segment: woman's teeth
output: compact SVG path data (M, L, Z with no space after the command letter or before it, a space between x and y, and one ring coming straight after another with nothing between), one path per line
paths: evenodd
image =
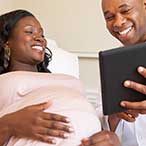
M38 50L43 51L43 47L39 46L34 46L31 48Z

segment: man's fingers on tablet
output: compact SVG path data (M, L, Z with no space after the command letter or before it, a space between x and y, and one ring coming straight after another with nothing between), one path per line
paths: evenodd
M138 71L142 76L146 78L146 68L145 68L141 66L139 66L137 70L138 70Z
M127 80L127 81L124 82L124 85L125 87L133 89L143 94L146 94L146 86L132 81Z
M146 110L146 101L134 102L122 101L121 104L121 106L131 109L140 110Z
M118 114L118 117L125 120L129 122L134 122L136 120L135 117L132 116L132 115L125 112L122 112Z

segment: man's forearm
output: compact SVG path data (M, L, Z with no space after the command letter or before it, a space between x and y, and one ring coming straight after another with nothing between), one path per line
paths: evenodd
M118 124L121 119L119 118L115 115L110 115L108 118L108 119L110 130L114 132L116 129Z

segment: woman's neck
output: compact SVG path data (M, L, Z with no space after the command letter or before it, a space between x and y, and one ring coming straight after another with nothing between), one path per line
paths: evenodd
M37 72L38 70L37 69L37 65L32 65L24 63L19 62L15 63L17 62L13 63L12 62L8 68L8 71L26 71Z

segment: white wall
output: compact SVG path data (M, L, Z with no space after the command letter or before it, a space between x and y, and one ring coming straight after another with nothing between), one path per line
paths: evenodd
M0 10L0 14L4 13L8 11L12 10L13 4L13 0L0 0L0 4L1 6Z
M70 51L92 52L96 52L98 48L110 48L109 44L111 44L111 46L117 45L117 41L115 41L108 35L104 26L103 19L101 12L100 4L100 0L22 0L24 1L18 0L12 0L15 4L13 8L23 8L32 11L38 18L44 27L46 31L46 36L49 37L54 38L62 48L64 48ZM106 44L105 42L106 39Z
M53 39L55 39L60 47L79 55L80 63L80 78L83 82L87 91L88 96L97 95L97 91L99 87L99 78L98 59L97 54L99 50L115 47L119 45L118 41L113 38L109 34L106 30L101 10L101 6L100 1L102 0L0 0L2 6L0 12L5 11L5 12L9 9L14 9L21 8L29 10L39 19L44 28L46 33L46 37Z

